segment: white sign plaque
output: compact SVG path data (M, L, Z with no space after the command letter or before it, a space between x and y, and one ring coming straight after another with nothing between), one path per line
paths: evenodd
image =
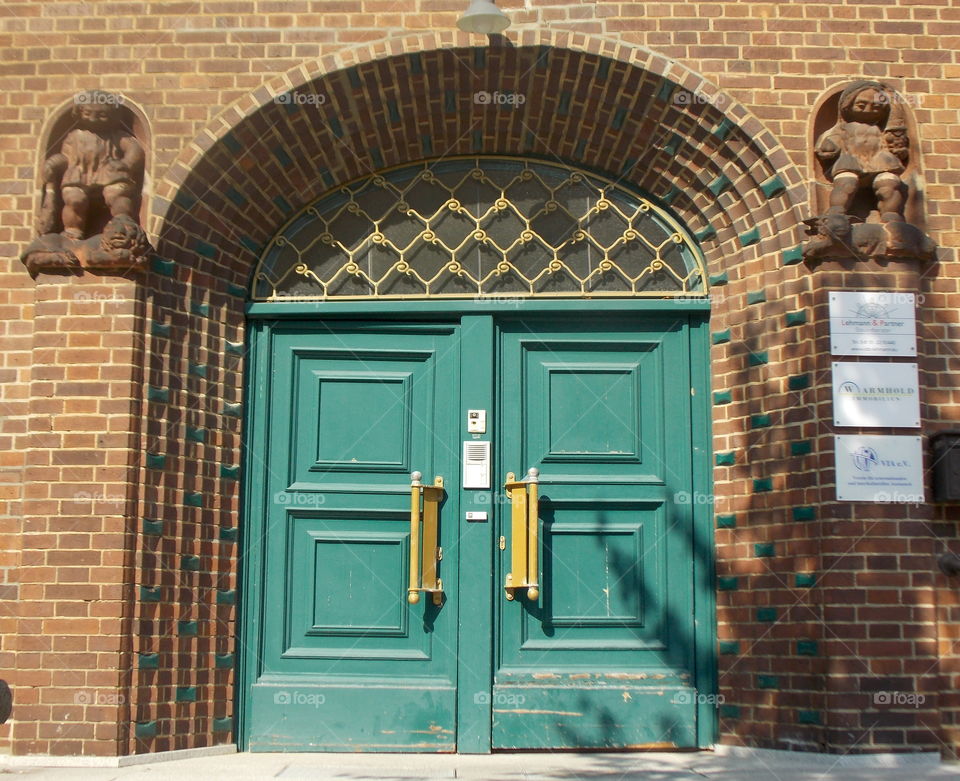
M833 388L834 424L838 426L920 428L920 419L917 364L865 362L833 362L832 366Z
M829 308L831 343L831 354L836 355L884 356L917 356L915 294L884 291L864 291L860 292L830 292L829 297Z
M921 437L916 436L835 435L836 483L837 501L844 501L904 503L921 503L925 501L923 483Z

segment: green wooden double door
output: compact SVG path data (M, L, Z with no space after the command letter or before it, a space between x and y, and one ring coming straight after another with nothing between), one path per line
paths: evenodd
M251 750L484 752L494 749L693 747L713 741L713 651L709 533L697 498L706 438L700 323L693 315L582 315L572 318L480 315L433 322L334 320L254 324L253 409L249 422L243 628L242 736ZM531 467L540 471L530 578L538 590L503 589L519 539L504 485L508 471L522 479ZM411 579L429 581L434 567L442 593L425 591L415 604L408 600ZM442 477L443 490L411 492L411 473L417 471L426 487ZM490 488L483 487L486 448Z

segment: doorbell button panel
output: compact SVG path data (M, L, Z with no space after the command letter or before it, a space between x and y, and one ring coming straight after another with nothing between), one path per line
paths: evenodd
M490 441L463 441L463 488L490 489Z

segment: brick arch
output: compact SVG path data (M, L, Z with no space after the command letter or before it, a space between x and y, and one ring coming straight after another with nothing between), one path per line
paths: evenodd
M134 424L143 447L134 491L142 528L129 587L134 605L131 651L145 663L130 672L128 704L131 721L119 738L131 753L221 743L231 724L240 495L246 287L264 245L296 211L338 184L393 165L452 154L522 155L563 161L633 185L665 203L698 238L716 285L729 278L728 294L716 299L713 314L718 328L741 327L748 291L760 286L757 275L795 280L799 267L780 268L779 250L792 246L805 193L803 177L758 119L696 74L646 49L577 34L525 30L511 47L469 47L470 38L451 33L413 35L344 51L281 75L226 109L182 154L155 188L148 228L157 251L139 293L143 300L142 413ZM477 91L525 96L517 109L474 103ZM724 364L728 375L748 359L746 346ZM746 493L741 483L720 485L729 497ZM275 101L292 90L304 96L303 103ZM176 698L196 697L188 707ZM180 716L190 706L193 719Z
M203 263L236 285L244 285L262 247L293 212L338 184L385 167L448 154L519 154L562 161L599 172L634 185L669 205L699 238L712 274L796 243L794 231L807 196L803 177L769 131L741 105L687 68L645 48L598 37L552 31L522 31L513 46L470 47L471 38L450 32L416 34L346 50L302 65L274 79L230 106L180 155L156 189L149 226L162 256L195 255L199 245L207 251ZM514 109L476 103L476 92L520 95L525 103Z

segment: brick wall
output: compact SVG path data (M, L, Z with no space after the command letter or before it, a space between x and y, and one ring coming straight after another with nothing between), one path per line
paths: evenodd
M3 352L0 374L0 661L15 694L15 722L0 728L0 747L19 753L126 753L203 745L230 740L240 427L244 289L259 249L292 212L336 184L384 166L450 153L519 153L555 157L618 175L669 202L701 241L713 280L712 356L715 452L726 455L715 468L723 742L839 751L952 750L960 741L957 588L935 570L934 555L956 543L955 511L948 508L833 503L832 436L825 306L828 289L872 287L922 293L919 316L924 435L960 419L956 374L958 199L960 9L951 3L571 3L504 0L515 48L469 49L486 41L452 32L461 1L339 2L150 2L10 2L0 8L0 248ZM830 89L862 76L889 81L905 99L919 128L929 231L941 246L939 263L926 268L845 268L797 263L798 220L808 215L813 105ZM31 238L43 133L74 94L92 86L122 92L150 129L148 228L159 254L142 278L28 276L16 256ZM520 112L476 105L471 96L480 89L522 92L528 99ZM875 691L923 693L921 708L884 706ZM292 106L273 99L293 88L326 97L321 105Z

